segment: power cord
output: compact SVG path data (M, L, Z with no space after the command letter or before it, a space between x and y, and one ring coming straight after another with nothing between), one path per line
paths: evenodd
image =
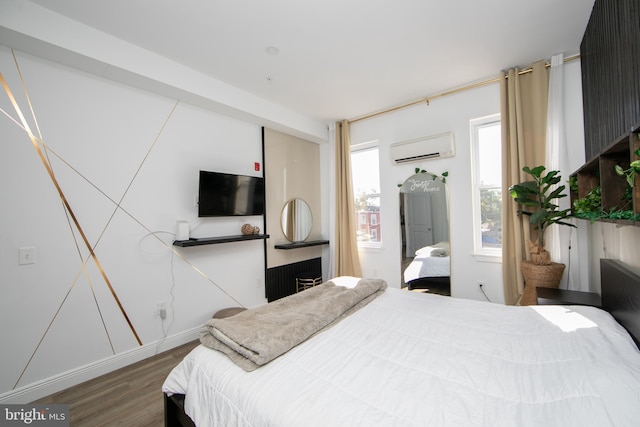
M488 302L492 302L489 298L485 291L483 282L482 284L481 282L479 285L481 291L485 297Z
M154 354L158 354L160 347L167 337L168 332L171 328L175 320L174 302L175 300L174 290L176 285L174 270L174 251L170 250L171 253L170 258L170 266L169 270L171 279L171 285L169 289L169 297L168 308L164 307L159 308L158 312L161 322L162 336L157 342ZM150 236L153 236L164 242L157 234L169 234L174 240L176 235L174 232L164 231L152 231L143 236L139 241L139 247L142 241ZM165 328L168 312L172 313L170 322Z
M158 341L156 347L155 354L158 354L161 344L166 340L168 332L171 328L175 320L175 316L173 314L170 321L165 330L165 323L167 315L167 309L161 309L159 314L161 319L162 337ZM173 292L176 284L175 280L174 269L174 252L171 250L170 268L171 282L171 286L169 290L169 309L171 313L175 313L174 308L174 304L175 296Z

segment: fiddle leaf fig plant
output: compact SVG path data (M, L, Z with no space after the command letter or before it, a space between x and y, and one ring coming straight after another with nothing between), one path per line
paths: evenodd
M555 200L568 196L564 192L566 185L554 186L562 181L558 171L549 171L545 174L546 168L541 165L533 168L525 167L522 170L531 176L532 180L512 185L509 189L509 193L517 204L522 206L517 214L529 216L529 222L538 232L536 242L530 242L532 263L546 265L551 264L550 255L544 248L544 234L548 227L555 224L577 227L565 220L573 216L570 209L561 209Z

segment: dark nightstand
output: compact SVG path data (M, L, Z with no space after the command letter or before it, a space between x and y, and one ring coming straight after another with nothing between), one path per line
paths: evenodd
M536 288L538 305L581 305L592 306L600 308L601 306L601 296L596 293L569 290L552 288L538 287Z

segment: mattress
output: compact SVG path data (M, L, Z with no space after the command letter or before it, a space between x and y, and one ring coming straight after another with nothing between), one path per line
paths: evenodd
M608 313L593 307L575 306L543 306L515 307L387 288L383 295L331 328L318 334L266 365L252 372L246 372L221 353L203 346L196 347L170 374L163 385L164 393L186 394L185 410L198 426L448 426L633 426L640 420L640 353L628 334Z
M412 262L407 267L404 272L404 282L408 283L412 280L429 277L450 277L450 256L442 257L416 256Z
M421 278L432 277L450 277L450 259L447 242L441 242L435 245L423 247L416 251L415 256L411 263L408 265L403 274L404 282L408 283L413 280ZM432 256L433 251L445 251L437 253L446 253L446 256Z

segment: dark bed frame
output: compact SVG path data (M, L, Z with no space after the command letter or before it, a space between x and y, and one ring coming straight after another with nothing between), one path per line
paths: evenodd
M634 340L639 349L640 347L640 277L617 260L600 259L602 298L602 308L611 314L628 332Z
M170 396L164 395L164 414L165 426L170 427L196 427L194 422L191 419L184 411L184 403L185 395L177 394Z
M421 289L432 290L436 293L450 295L450 276L439 276L437 277L423 277L412 280L406 283L409 290Z
M600 259L602 308L611 314L629 333L640 349L640 277L617 260ZM194 422L184 413L184 395L173 395L169 397L165 393L164 397L165 419L165 427L195 427Z

